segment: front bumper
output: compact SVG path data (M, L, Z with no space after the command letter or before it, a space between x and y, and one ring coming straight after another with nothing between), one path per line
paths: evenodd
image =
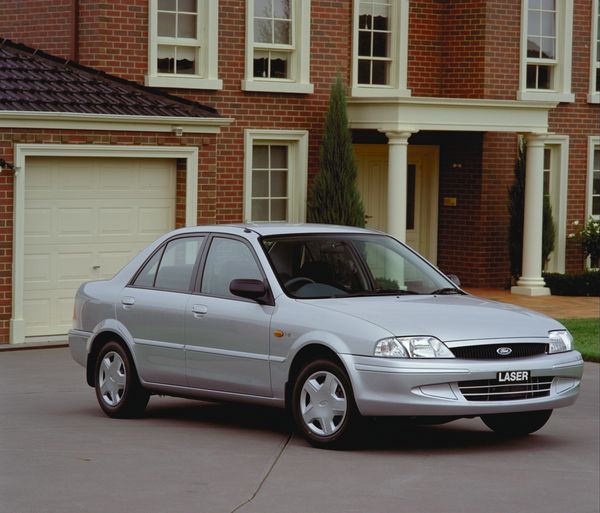
M572 404L578 396L583 369L583 361L579 352L571 351L564 353L503 360L427 359L391 359L340 354L350 376L357 406L361 414L372 416L475 416L493 413L503 413L554 409ZM486 380L495 380L498 372L528 370L532 378L545 377L552 378L548 396L509 400L467 400L460 389L458 382Z

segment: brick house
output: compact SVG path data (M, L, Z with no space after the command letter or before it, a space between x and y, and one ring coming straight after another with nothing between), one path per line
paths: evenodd
M352 0L53 0L3 0L0 28L0 86L0 157L13 166L0 174L0 341L20 342L64 334L70 325L71 298L78 282L109 275L156 234L184 224L254 221L304 221L307 187L317 168L322 125L331 83L339 71L348 86L349 115L359 170L359 185L371 227L383 229L409 243L445 271L459 275L464 285L504 287L509 283L507 189L512 182L518 136L524 135L528 143L524 270L514 293L547 294L541 274L541 207L544 194L549 196L557 226L557 243L548 268L559 272L580 270L584 264L581 249L566 238L571 222L600 214L600 0Z

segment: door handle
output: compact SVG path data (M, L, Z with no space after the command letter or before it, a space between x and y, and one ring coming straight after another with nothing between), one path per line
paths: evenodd
M208 308L204 305L196 304L192 306L192 312L195 314L205 314L208 312Z
M135 298L130 296L125 296L127 297L123 297L121 301L122 305L126 307L129 306L133 306L135 303Z

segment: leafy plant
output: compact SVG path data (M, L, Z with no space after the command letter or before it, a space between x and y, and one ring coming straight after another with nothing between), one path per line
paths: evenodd
M550 255L555 247L555 238L556 228L549 198L544 195L543 206L543 216L542 239L542 268L545 268Z
M572 239L581 243L585 256L589 256L593 267L598 267L600 256L600 222L590 216L586 224L581 228L578 220L574 221L573 225L576 231L568 235L568 238Z
M509 248L510 268L511 276L516 280L521 275L522 263L523 239L524 211L525 171L525 143L523 138L519 136L518 143L518 151L514 171L514 183L510 187L508 192L509 224Z
M357 171L348 123L345 91L341 77L338 75L331 89L329 105L325 120L323 138L320 150L320 171L315 177L310 191L307 206L307 221L315 223L322 223L364 227L365 223L365 215L363 203L356 185Z

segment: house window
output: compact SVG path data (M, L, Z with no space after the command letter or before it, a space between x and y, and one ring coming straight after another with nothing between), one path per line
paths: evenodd
M250 222L304 222L305 218L307 175L308 135L307 131L245 130L245 221Z
M600 137L590 138L589 150L590 154L589 159L590 163L588 187L588 207L589 215L593 216L596 219L600 219Z
M521 54L521 79L519 99L530 100L535 99L574 102L574 95L570 93L571 80L571 59L572 13L573 9L572 0L523 0Z
M591 48L591 53L590 92L589 90L588 101L591 103L600 103L600 0L593 0L592 7L592 18L591 23L592 27Z
M409 96L410 92L407 88L407 73L408 0L355 0L354 5L353 76L352 96Z
M246 53L246 78L242 84L242 89L252 91L284 92L295 93L313 93L313 86L309 82L310 18L310 0L247 0Z
M552 211L555 227L555 245L547 264L546 271L564 273L565 271L567 229L566 225L568 174L568 163L569 141L568 136L558 135L550 135L546 137L543 164L543 197L548 198Z
M272 222L288 220L288 190L289 164L288 160L289 146L278 144L259 144L253 144L252 151L251 214L251 219L256 222L265 221Z
M162 87L176 87L202 89L222 89L222 81L217 79L218 31L218 2L214 0L150 0L149 55L149 70L146 80L146 85Z

